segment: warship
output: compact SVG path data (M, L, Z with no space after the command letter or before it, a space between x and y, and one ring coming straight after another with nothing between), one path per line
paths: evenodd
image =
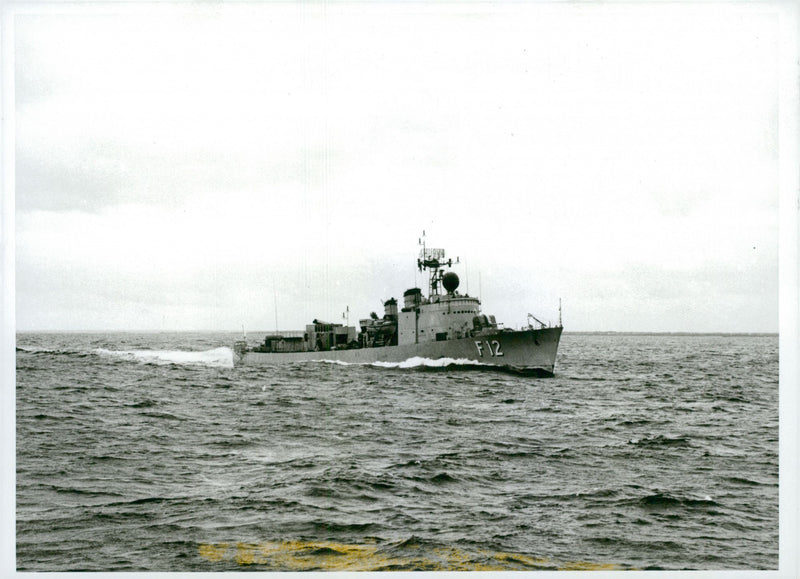
M461 280L452 269L453 259L445 260L445 250L440 248L429 248L420 240L421 249L417 261L419 271L428 273L428 296L416 287L404 291L402 307L394 297L385 301L383 317L379 317L375 312L360 320L358 327L339 323L331 323L315 319L302 330L267 332L262 342L250 347L246 337L233 343L234 365L259 365L282 364L303 361L332 361L357 364L400 363L415 359L452 361L459 364L494 367L522 374L547 377L554 375L557 350L562 330L560 306L558 323L554 325L545 324L531 314L527 315L527 328L510 329L497 322L495 316L482 314L480 298L457 292Z

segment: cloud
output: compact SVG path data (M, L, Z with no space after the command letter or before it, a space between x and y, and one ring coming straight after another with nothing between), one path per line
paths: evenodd
M18 312L21 326L52 327L77 323L236 327L248 310L267 322L269 285L284 291L287 323L336 314L343 305L372 304L414 284L415 239L426 228L430 244L443 246L466 261L473 293L478 271L495 312L511 319L541 301L552 315L559 295L570 301L579 328L626 327L632 318L656 328L697 319L673 315L674 304L703 302L697 280L715 276L702 290L745 311L761 298L750 280L733 296L715 272L765 273L777 262L777 19L759 11L668 7L580 7L538 5L376 5L365 7L272 4L120 10L119 14L19 15L16 19L16 172ZM701 327L729 324L730 315L720 312ZM93 310L81 317L81 294Z

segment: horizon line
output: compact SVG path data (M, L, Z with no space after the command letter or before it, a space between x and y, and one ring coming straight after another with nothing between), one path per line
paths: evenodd
M31 334L35 333L48 334L70 334L81 333L85 334L100 333L144 333L155 334L178 333L230 333L241 334L242 330L226 329L176 329L172 330L166 329L31 329L23 330L17 329L14 334ZM780 336L780 331L737 331L703 330L696 331L686 330L570 330L564 329L563 334L592 334L596 335L609 334L652 335L761 335ZM243 333L276 333L277 330L255 329ZM297 331L297 330L282 329L277 331L282 332Z

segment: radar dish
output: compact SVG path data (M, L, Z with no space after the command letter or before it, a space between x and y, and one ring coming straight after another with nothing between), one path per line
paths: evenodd
M450 293L454 292L459 285L459 279L456 273L452 272L448 272L443 275L442 279L442 283L446 291Z

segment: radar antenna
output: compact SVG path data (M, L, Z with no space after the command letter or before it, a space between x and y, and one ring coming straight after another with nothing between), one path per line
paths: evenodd
M445 261L445 250L441 248L427 248L425 238L425 233L423 229L423 234L418 243L422 245L417 262L419 271L429 270L429 296L439 295L439 291L444 273L442 268L447 267L452 267L453 263L460 263L458 256L455 262L451 258Z

